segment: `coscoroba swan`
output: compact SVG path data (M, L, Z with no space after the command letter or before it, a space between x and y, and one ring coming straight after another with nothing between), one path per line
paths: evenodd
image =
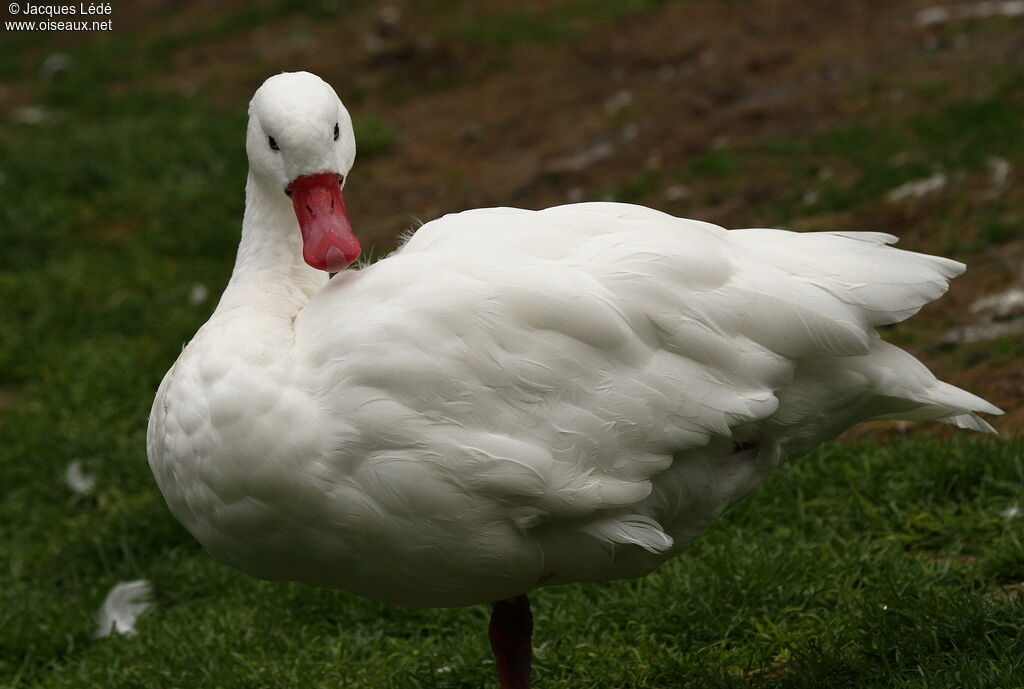
M538 586L642 576L683 550L729 506L755 488L771 469L866 419L933 419L975 430L992 430L976 413L1001 413L994 405L937 379L913 357L880 339L873 328L903 320L940 295L964 266L951 260L898 250L891 235L855 232L796 233L769 229L730 230L624 203L588 203L531 211L497 207L448 215L422 226L397 252L367 268L345 271L361 251L347 218L341 192L356 155L350 116L329 85L309 73L286 73L267 79L250 103L246 146L250 165L241 240L234 272L214 314L185 348L157 391L148 432L149 464L172 512L215 558L255 576L345 589L370 598L411 607L492 604L491 640L503 689L529 686L531 618L525 593Z

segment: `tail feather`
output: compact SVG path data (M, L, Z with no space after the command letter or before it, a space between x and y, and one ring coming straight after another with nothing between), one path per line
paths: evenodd
M963 414L957 414L939 418L938 421L964 429L995 434L998 432L987 422L973 413L965 413Z
M979 417L978 413L1001 415L1004 411L980 397L948 383L939 380L922 364L910 354L879 340L874 346L872 354L864 358L872 367L865 370L881 376L876 378L875 389L881 396L906 406L875 417L909 420L935 420L961 428L983 432L995 432L991 425Z

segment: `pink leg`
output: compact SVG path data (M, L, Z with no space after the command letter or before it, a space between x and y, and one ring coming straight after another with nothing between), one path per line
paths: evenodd
M490 644L495 657L501 689L529 689L532 651L531 640L533 624L527 595L521 595L509 599L492 603L492 613L489 628Z

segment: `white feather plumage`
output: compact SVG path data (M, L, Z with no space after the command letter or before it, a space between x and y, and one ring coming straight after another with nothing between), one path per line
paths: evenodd
M289 99L308 81L310 107L292 122L260 109L274 96L274 78L254 97L250 122L250 172L239 262L218 307L165 377L154 404L148 436L150 464L172 511L215 557L257 576L344 588L369 597L410 606L453 606L506 599L541 585L640 576L688 546L723 510L756 487L770 469L865 419L877 418L934 419L977 430L991 430L975 413L1000 413L984 400L939 381L912 356L880 340L873 327L901 321L941 294L964 266L953 261L894 249L890 234L840 232L804 234L762 229L730 230L636 206L611 203L575 204L537 212L497 207L454 214L425 224L394 254L365 269L344 271L331 280L302 264L298 227L279 183L291 174L327 169L347 175L353 155L341 141L336 163L289 161L281 172L251 134L265 116L289 131L290 140L311 141L338 116L317 82L292 75Z

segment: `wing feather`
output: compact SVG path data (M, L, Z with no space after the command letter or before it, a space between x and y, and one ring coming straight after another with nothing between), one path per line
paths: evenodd
M499 207L450 215L423 226L398 252L366 269L342 273L310 304L297 322L297 336L306 340L311 361L325 363L324 404L351 434L338 438L338 457L387 439L387 456L430 457L434 476L485 503L504 506L491 515L499 520L512 504L521 529L565 518L606 542L634 544L654 553L670 548L673 540L654 517L646 502L678 458L710 444L732 448L732 439L761 441L779 458L876 414L872 399L899 399L892 413L927 409L927 415L974 429L986 425L972 413L995 409L943 383L879 346L872 326L900 321L945 291L948 279L963 270L957 262L893 249L893 236L879 233L799 233L759 229L732 231L625 204L579 204L533 212ZM847 406L823 420L822 407L837 400ZM749 482L761 480L763 470L731 472ZM732 463L751 462L764 453L740 453ZM743 495L749 487L729 485L729 496Z

